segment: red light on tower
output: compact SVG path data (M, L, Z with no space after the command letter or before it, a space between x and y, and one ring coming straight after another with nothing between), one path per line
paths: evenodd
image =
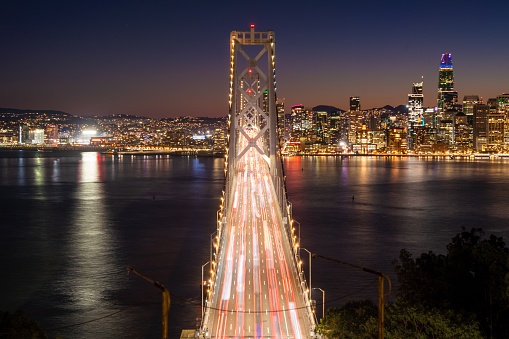
M252 28L255 28L255 26L256 25L252 24L251 23L250 28L254 29Z

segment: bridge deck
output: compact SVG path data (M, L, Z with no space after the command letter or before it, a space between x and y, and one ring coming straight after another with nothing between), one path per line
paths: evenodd
M267 163L255 148L251 148L238 162L236 173L231 183L231 191L230 203L226 210L226 225L223 230L215 284L203 324L208 331L211 338L311 338L311 323L306 296L303 292L296 263L287 234L284 229L283 221Z

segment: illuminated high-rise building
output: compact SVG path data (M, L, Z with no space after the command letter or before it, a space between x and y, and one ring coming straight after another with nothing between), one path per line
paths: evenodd
M437 144L442 144L445 146L444 150L445 150L454 143L454 122L452 117L457 113L458 94L454 89L454 78L453 71L452 54L446 53L442 55L439 71L438 94L436 115L434 119L434 126L436 133L436 138L434 138Z
M423 82L419 83L413 83L412 89L412 93L408 94L408 103L409 121L413 124L424 125L423 118L423 102L424 98L423 93Z
M414 145L416 140L416 135L415 131L418 126L424 126L423 107L423 102L424 98L423 93L423 82L418 83L413 83L412 89L412 93L408 94L408 102L407 106L408 110L408 145L409 149L414 149Z
M262 102L262 110L267 113L269 112L269 106L268 93L268 89L267 89L263 91Z
M219 128L214 130L213 137L213 153L216 155L224 155L226 152L227 140L225 136L225 130L221 128Z
M504 143L505 151L509 151L509 93L505 93L497 97L497 109L498 113L504 116L505 121L504 126Z
M463 103L462 104L463 108L463 112L466 116L467 117L467 121L471 124L473 123L473 111L474 105L479 104L477 103L482 103L482 100L480 100L478 95L465 95L463 99Z
M491 151L501 151L504 146L504 131L505 119L504 114L498 113L489 113L487 116L487 149Z
M277 99L276 102L277 122L278 136L279 134L280 141L286 139L285 132L285 114L284 103L285 99L281 99Z
M446 53L442 54L439 72L438 95L437 105L439 114L444 111L455 108L458 100L458 93L454 89L454 78L453 71L452 54Z
M488 120L487 117L490 112L489 106L485 104L475 104L473 110L473 146L475 150L479 151L483 151L486 149L487 143Z
M350 112L355 111L360 111L360 98L357 96L351 96L350 99Z
M361 110L360 102L360 98L357 96L350 96L349 122L348 143L353 144L356 142L357 130L361 129L363 124L363 118Z
M290 117L289 126L291 126L290 131L290 137L297 137L297 138L301 136L304 129L303 124L303 122L305 114L305 109L303 105L301 104L297 104L299 105L293 105L291 108L291 113Z
M489 109L489 113L497 113L498 111L498 103L497 98L489 98L487 102L487 105Z

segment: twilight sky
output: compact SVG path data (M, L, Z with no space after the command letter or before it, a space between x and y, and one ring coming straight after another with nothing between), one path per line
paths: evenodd
M154 1L2 0L0 4L0 107L61 110L76 115L137 114L152 117L173 117L186 115L220 117L228 114L229 34L231 30L248 31L252 22L258 31L274 30L276 38L276 69L278 97L285 98L286 110L292 105L301 103L308 107L324 104L347 109L350 95L360 96L362 109L405 103L413 82L424 80L425 106L435 106L440 58L442 53L452 52L456 87L461 101L466 94L477 94L487 99L509 91L509 25L507 21L509 2L488 0L475 4L464 1L274 1Z

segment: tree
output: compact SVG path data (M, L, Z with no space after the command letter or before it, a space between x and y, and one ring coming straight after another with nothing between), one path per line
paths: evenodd
M435 309L427 309L418 305L411 305L399 299L395 302L386 306L384 338L406 338L467 338L471 339L482 338L478 323L461 318L453 312ZM319 332L323 334L328 338L378 338L377 306L370 300L350 302L339 309L335 308L328 309L322 323L318 326Z
M508 293L509 285L509 250L501 237L491 236L487 239L483 239L484 234L482 229L472 229L469 233L463 228L461 233L457 234L447 246L447 255L437 255L432 252L424 253L414 260L408 251L402 249L399 261L393 262L398 278L399 286L397 296L410 305L422 305L429 309L451 310L465 319L475 319L480 324L480 328L486 337L493 338L509 338L509 297Z
M362 301L357 301L349 302L339 309L337 308L328 308L321 322L317 327L318 331L323 334L328 338L360 338L365 337L366 333L365 329L363 327L370 318L377 319L377 307L369 300Z
M9 338L16 339L20 338L33 339L46 339L47 337L37 322L31 319L22 311L19 310L14 313L0 311L0 338Z

